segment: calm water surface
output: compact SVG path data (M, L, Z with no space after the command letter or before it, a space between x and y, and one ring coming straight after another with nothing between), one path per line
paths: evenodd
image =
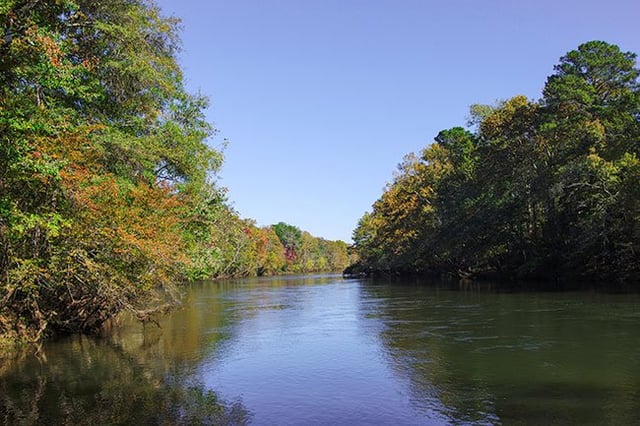
M253 279L197 284L190 287L184 308L162 319L160 328L127 322L104 338L72 338L46 344L38 354L19 354L2 360L0 367L0 419L9 424L288 424L640 424L640 296L636 294L610 294L599 292L499 292L486 285L419 285L342 279L339 275Z

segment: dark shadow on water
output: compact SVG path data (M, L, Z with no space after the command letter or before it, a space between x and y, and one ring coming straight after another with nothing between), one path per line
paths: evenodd
M382 323L377 336L391 368L410 385L413 405L425 411L432 409L431 402L436 398L442 406L434 408L456 424L640 424L640 363L637 355L640 348L637 330L640 302L639 292L604 285L578 291L531 285L514 288L491 282L398 280L363 280L362 294L367 303L362 303L365 318Z
M449 290L496 293L543 292L591 292L615 294L640 294L640 283L598 282L566 281L532 281L478 280L442 277L406 276L396 276L390 275L366 279L358 278L358 280L380 285L389 285L407 287L426 287Z

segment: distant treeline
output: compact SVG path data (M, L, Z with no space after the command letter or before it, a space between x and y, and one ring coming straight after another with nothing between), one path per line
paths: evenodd
M342 241L331 241L316 237L294 226L281 222L272 226L258 227L251 220L243 219L225 205L219 205L221 216L214 226L204 229L211 239L209 243L200 245L196 256L192 257L193 265L189 277L193 279L203 279L314 272L339 272L345 269L352 260L346 243Z
M408 154L381 197L361 219L353 235L360 261L349 268L349 272L433 273L475 277L488 276L512 279L595 280L637 281L640 277L640 91L635 54L601 41L590 41L563 56L544 86L542 99L535 101L520 96L492 105L472 105L468 129L458 127L441 131L432 143L419 154Z
M90 0L44 1L10 0L0 4L0 335L36 340L48 334L94 331L120 311L130 310L146 321L179 298L178 284L187 280L232 276L342 269L349 263L345 243L320 240L287 224L258 229L251 221L241 219L229 206L223 189L212 178L222 162L222 155L205 143L215 130L205 120L206 99L186 92L176 56L179 49L178 20L163 17L153 0ZM284 229L293 230L293 238L277 232Z

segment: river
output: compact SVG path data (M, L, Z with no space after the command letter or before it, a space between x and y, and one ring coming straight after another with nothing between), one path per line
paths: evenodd
M153 325L141 325L127 319L100 338L75 336L47 343L36 353L32 351L4 357L0 366L0 418L4 424L209 424L309 425L362 424L640 424L640 295L595 291L568 292L504 291L488 284L438 284L383 282L320 275L261 278L192 284L187 290L184 306Z

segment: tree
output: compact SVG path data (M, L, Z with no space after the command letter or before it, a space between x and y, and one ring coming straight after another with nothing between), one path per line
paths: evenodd
M638 160L640 145L640 90L635 55L601 41L591 41L564 55L545 85L542 101L536 103L520 95L493 106L472 106L470 125L475 126L473 133L459 127L441 131L419 159L413 155L406 157L393 181L373 206L372 212L363 216L354 232L354 239L360 258L359 269L420 272L434 270L446 273L458 272L462 275L494 274L509 278L575 278L637 280L640 276L640 199L638 195Z
M629 52L622 52L617 46L601 41L591 41L581 45L561 58L559 64L554 67L556 73L548 78L543 93L543 102L551 116L547 127L570 134L569 139L565 138L565 143L572 142L560 152L565 155L576 153L587 154L592 148L608 159L618 158L625 152L640 153L637 141L640 134L638 119L640 112L640 95L638 77L640 72L636 67L636 54Z
M583 44L563 57L555 68L556 73L548 79L543 92L544 121L541 127L545 138L549 140L552 154L552 177L550 185L553 190L548 199L549 221L548 236L566 267L572 270L586 269L593 274L616 274L611 270L620 258L636 263L628 257L630 247L637 246L638 240L629 232L637 218L632 212L634 207L623 213L618 208L622 194L619 189L620 182L627 179L619 166L638 156L640 145L640 89L634 53L621 51L618 47L601 41L592 41ZM620 247L626 247L623 254L617 252Z
M295 261L302 242L302 231L296 227L283 222L280 222L271 226L274 231L280 240L285 249L285 256L289 264L291 264Z
M260 229L258 248L260 254L259 259L258 275L272 275L280 272L284 270L286 265L285 249L272 227L265 227Z
M155 3L142 0L118 0L111 2L88 0L46 2L13 0L0 6L3 39L0 52L0 332L14 331L35 340L47 333L97 330L102 323L123 309L134 311L142 320L148 319L153 307L161 308L177 294L175 284L182 279L191 262L185 230L201 192L205 190L209 173L215 170L222 159L219 153L209 148L204 140L214 131L204 119L205 99L186 93L175 56L178 48L177 20L162 17Z

